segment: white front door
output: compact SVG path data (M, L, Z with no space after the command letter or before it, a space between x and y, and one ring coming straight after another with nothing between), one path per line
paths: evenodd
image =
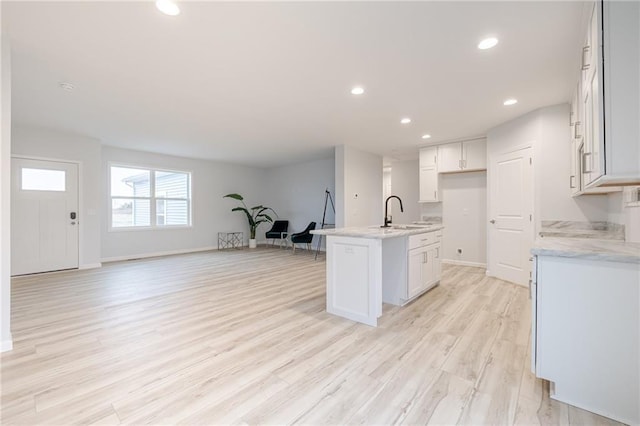
M489 241L489 274L501 279L524 285L528 283L531 267L530 252L533 242L533 206L534 202L531 148L527 148L494 156L491 160L490 206Z
M18 275L75 268L78 268L78 165L71 163L12 158L11 225L11 275Z

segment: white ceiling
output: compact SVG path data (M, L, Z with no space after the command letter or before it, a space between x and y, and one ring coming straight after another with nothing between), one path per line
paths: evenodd
M189 157L213 159L266 167L326 156L334 145L349 144L369 151L398 158L415 153L423 133L430 133L434 142L484 134L489 128L539 107L568 101L578 58L578 36L583 3L571 2L180 2L182 14L174 18L159 13L152 2L2 2L2 28L9 33L13 52L13 116L16 123L58 128L100 139L104 144ZM482 52L475 47L479 40L492 34L501 40L496 48ZM366 93L358 98L349 93L355 84L365 86ZM59 82L71 82L76 89L69 93L58 87ZM508 97L518 98L519 104L508 108L501 104ZM414 119L410 125L399 124L404 115Z

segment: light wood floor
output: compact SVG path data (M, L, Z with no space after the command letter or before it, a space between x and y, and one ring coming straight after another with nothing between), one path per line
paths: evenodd
M549 399L547 387L529 372L530 307L526 289L485 276L483 269L445 266L441 285L403 309L385 305L380 327L373 328L325 313L325 263L304 251L292 252L278 248L204 253L108 264L101 269L58 273L13 279L12 289L12 325L15 349L1 355L1 424L319 424L611 424L615 422Z

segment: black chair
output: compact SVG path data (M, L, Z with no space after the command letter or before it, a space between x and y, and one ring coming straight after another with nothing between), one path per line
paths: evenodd
M316 229L316 222L311 222L304 231L297 233L291 234L291 240L293 248L293 252L295 253L296 244L306 244L308 250L311 250L311 243L314 235L309 232Z
M288 235L288 228L289 220L277 220L274 221L271 229L265 233L267 239L272 239L272 245L275 245L275 240L279 239L281 246L283 241L286 245L286 239Z

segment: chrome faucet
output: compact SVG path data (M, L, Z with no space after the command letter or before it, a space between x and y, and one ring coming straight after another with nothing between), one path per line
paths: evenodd
M385 228L391 227L389 225L390 221L388 215L388 205L389 201L391 198L395 198L399 200L401 212L403 212L403 208L402 201L398 196L393 195L388 197L385 201L384 223L384 225L380 227Z

